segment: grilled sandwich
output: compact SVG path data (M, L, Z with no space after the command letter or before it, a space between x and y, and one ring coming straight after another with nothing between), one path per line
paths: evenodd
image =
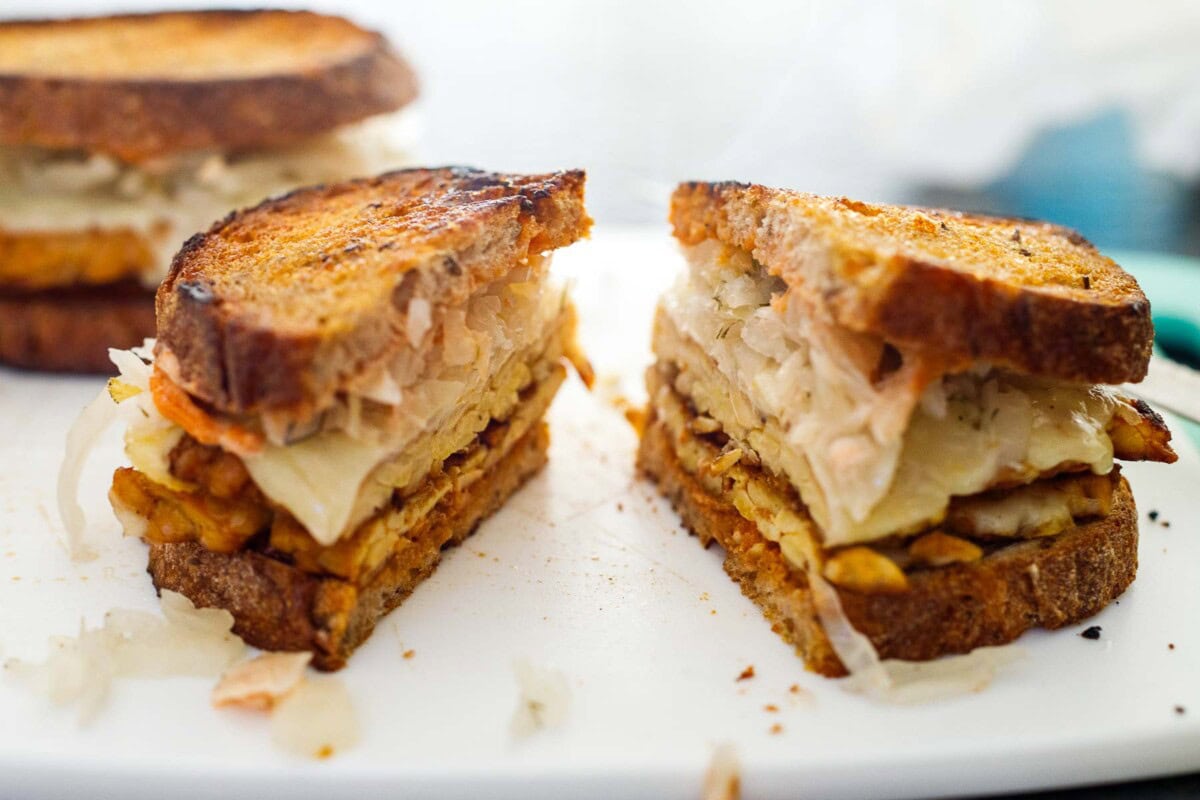
M1111 387L1144 377L1154 338L1149 305L1134 279L1074 231L1044 223L866 203L735 183L687 183L674 192L670 217L688 267L661 300L652 332L656 363L647 373L650 403L638 457L639 469L656 482L703 544L723 547L726 570L812 670L832 677L887 659L919 661L1009 642L1031 627L1058 628L1097 613L1133 581L1137 565L1137 517L1132 494L1114 459L1174 462L1169 432L1155 411Z
M411 170L299 191L234 214L183 245L157 295L157 343L131 352L113 352L122 375L110 383L111 398L130 410L125 442L131 465L115 471L109 499L126 532L149 543L149 571L157 588L181 592L197 605L230 610L239 636L265 650L312 651L316 667L338 669L384 615L435 569L444 548L460 542L545 464L548 437L544 416L572 361L588 372L575 344L574 308L549 275L550 253L587 235L591 222L583 206L583 172L522 176L450 168ZM65 517L69 527L79 527L68 497ZM74 453L64 469L77 471L80 454Z
M404 165L407 121L400 110L416 96L413 72L381 36L338 18L306 12L265 11L214 11L141 14L60 20L0 22L0 363L43 370L107 371L106 347L131 347L154 333L154 291L182 241L229 212L298 186L376 173Z

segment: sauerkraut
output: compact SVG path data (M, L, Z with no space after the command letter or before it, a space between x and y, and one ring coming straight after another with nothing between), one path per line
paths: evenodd
M680 387L702 412L715 418L729 434L751 446L766 465L792 482L821 529L826 546L867 541L916 530L942 519L952 497L977 494L1001 479L1012 482L1030 481L1061 464L1081 464L1102 475L1112 469L1112 443L1105 429L1121 402L1107 389L1022 376L983 366L964 373L943 376L917 354L892 352L878 339L833 325L741 251L725 252L713 242L688 250L690 269L664 297L662 307L667 319L656 327L655 352L685 368Z
M121 163L104 155L13 146L0 147L0 228L10 231L39 231L128 228L145 236L158 250L155 269L141 277L149 287L159 284L177 247L189 234L203 230L229 212L299 186L370 175L407 164L413 138L411 113L404 111L373 118L295 145L233 155L209 151L185 153L135 165Z

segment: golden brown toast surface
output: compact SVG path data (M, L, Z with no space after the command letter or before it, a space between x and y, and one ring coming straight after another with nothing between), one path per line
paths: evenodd
M182 12L0 23L0 142L102 152L132 162L189 149L240 150L293 142L378 113L395 110L416 96L413 71L390 49L382 37L340 18L307 12L265 11Z
M751 252L768 270L813 299L839 323L851 329L876 334L891 342L924 348L962 364L982 360L1030 373L1083 382L1119 384L1144 378L1153 340L1149 303L1134 279L1077 233L1048 223L977 216L948 211L871 204L746 184L693 182L680 185L673 196L670 215L676 237L688 246L711 238Z
M230 414L321 406L350 380L408 345L405 322L412 299L425 298L432 306L464 300L468 294L538 254L569 244L586 234L591 223L583 206L584 172L576 171L533 176L505 175L463 168L405 170L335 185L300 190L237 213L184 244L157 296L159 358L176 364L174 379L191 394Z

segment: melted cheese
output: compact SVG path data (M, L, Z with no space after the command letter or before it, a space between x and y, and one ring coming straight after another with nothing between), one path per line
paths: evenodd
M1112 444L1105 429L1120 402L1102 388L1046 381L987 369L943 377L909 353L900 368L881 380L871 380L885 349L881 341L845 331L823 320L777 280L760 271L744 253L725 253L712 243L689 250L690 270L664 297L655 333L655 353L682 367L676 387L739 442L747 443L773 472L789 479L821 528L826 546L869 541L918 530L943 518L952 497L974 495L1001 481L1024 483L1065 463L1085 465L1100 475L1112 470Z

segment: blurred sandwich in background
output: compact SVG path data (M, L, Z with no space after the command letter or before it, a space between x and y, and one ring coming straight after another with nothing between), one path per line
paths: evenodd
M60 20L0 22L0 362L25 368L60 371L108 371L107 348L133 346L154 332L154 292L181 241L235 209L299 186L376 173L404 164L408 123L402 110L418 93L413 72L381 36L341 18L300 11L211 11L161 13Z

